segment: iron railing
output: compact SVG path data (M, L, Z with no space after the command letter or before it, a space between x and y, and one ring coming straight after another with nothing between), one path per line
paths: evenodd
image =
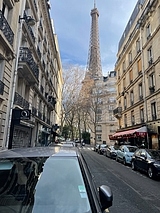
M3 14L1 10L0 11L0 29L3 33L6 38L10 44L11 45L13 45L14 35L14 34L9 25Z

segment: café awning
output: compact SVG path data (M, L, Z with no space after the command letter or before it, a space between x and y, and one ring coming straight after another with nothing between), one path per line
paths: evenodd
M147 127L145 126L137 129L133 129L125 131L117 132L114 134L109 136L110 139L112 140L125 137L131 137L136 136L145 137L147 133Z

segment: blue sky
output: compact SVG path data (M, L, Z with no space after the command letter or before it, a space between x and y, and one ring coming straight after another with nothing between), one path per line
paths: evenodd
M91 22L91 18L90 13L94 6L94 0L50 0L51 10L51 17L54 21L55 33L57 34L58 38L60 52L62 63L62 65L68 64L82 67L82 68L86 69L88 57L89 46L90 38ZM137 2L137 0L96 0L96 6L99 12L99 35L102 69L103 75L107 75L108 71L114 70L115 63L117 59L116 56L118 48L118 43L128 22L130 17Z

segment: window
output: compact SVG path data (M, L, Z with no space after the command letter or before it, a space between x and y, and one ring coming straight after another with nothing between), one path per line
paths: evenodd
M124 77L123 82L123 90L125 90L126 89L126 85L125 81L126 79Z
M140 120L142 124L144 121L144 108L142 106L140 109Z
M149 82L150 88L149 86L150 94L154 93L155 89L155 78L154 73L153 73L149 75Z
M125 113L124 118L124 124L126 128L127 126L127 115Z
M134 103L134 96L133 89L130 93L130 95L131 107Z
M99 134L96 135L97 141L101 141L101 135Z
M123 72L127 71L126 70L126 67L125 62L124 60L122 66Z
M149 39L151 35L151 27L150 23L149 23L146 28L146 35L147 39Z
M97 125L96 128L97 133L98 132L102 132L102 126L101 125Z
M130 83L134 82L133 81L133 72L132 68L129 72Z
M137 62L137 66L138 74L140 75L142 72L142 62L140 58Z
M136 48L138 54L141 50L140 49L140 38L138 38L138 40L136 42Z
M152 120L155 120L157 118L156 111L156 102L152 102L154 103L151 103L151 112Z
M0 59L0 80L4 79L3 78L4 68L4 60Z
M102 114L102 109L100 108L98 108L97 111L98 114Z
M140 83L139 86L139 100L142 100L143 98L143 92L142 83Z
M131 111L131 125L134 125L135 123L134 111Z
M129 55L129 64L132 63L132 52L130 50Z
M96 118L97 123L98 122L101 121L101 115L97 115Z
M153 53L152 48L151 46L148 50L148 62L150 66L153 62L153 55L152 51Z
M124 100L124 109L127 109L127 99L125 95Z

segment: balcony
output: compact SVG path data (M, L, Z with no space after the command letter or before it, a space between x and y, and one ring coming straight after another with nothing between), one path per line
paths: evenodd
M3 95L4 91L4 84L0 79L0 95Z
M113 115L117 118L121 118L122 116L122 107L117 107L117 108L113 110Z
M5 37L12 47L13 44L14 36L14 34L9 25L7 21L3 15L1 9L0 12L0 29L3 33Z
M15 91L14 104L15 104L25 109L29 109L29 102L25 99L19 94L16 92Z
M56 102L56 98L55 98L52 96L48 96L48 102L53 106L51 107L55 107Z
M34 83L38 83L39 71L38 66L35 62L32 56L32 54L30 50L26 47L22 47L20 48L19 63L19 72L21 73L22 77L26 79L29 83L34 84Z

